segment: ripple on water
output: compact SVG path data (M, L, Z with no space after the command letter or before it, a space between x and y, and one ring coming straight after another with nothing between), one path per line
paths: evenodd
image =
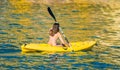
M43 70L47 68L43 65L41 65L40 64L39 69Z
M0 54L7 53L11 53L20 52L20 50L16 49L0 49Z
M97 58L97 54L96 56L94 55L86 55L82 56L79 56L80 59L83 60L81 59L86 59Z
M9 24L10 28L23 28L23 26L17 23L11 23Z
M71 11L75 13L76 12L81 12L78 10L73 10Z
M100 38L100 36L89 36L92 38Z
M0 44L0 54L7 53L11 53L20 52L20 50L15 46L11 44Z
M43 40L43 38L35 38L38 40Z
M6 32L0 31L0 34L9 34Z
M11 18L20 19L20 16L23 16L20 14L10 14Z
M100 62L90 62L90 63L93 68L104 70L103 69L111 68L109 69L114 69L118 68L118 67L111 64L104 63Z
M120 49L120 46L111 46L111 48Z
M75 63L77 64L72 64L73 67L86 67L90 65L86 63Z
M73 59L69 59L66 61L71 62L75 62L77 61Z
M0 56L1 58L5 58L10 60L14 58L19 58L19 56Z

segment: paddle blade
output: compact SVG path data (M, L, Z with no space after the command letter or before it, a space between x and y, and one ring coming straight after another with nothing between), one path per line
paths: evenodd
M51 9L49 8L51 7L48 7L48 11L51 16L52 16L56 23L56 19Z

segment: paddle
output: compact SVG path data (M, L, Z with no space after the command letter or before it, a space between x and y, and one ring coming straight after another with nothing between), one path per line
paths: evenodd
M56 18L53 13L50 7L48 7L48 11L49 13L55 21L56 22L57 22ZM67 43L69 44L69 47L71 47L67 38L61 28L60 26L59 28L60 30Z

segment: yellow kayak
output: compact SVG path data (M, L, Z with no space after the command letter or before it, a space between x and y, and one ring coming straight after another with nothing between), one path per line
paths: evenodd
M57 46L52 46L48 44L34 44L36 43L26 44L22 45L21 48L22 52L31 52L36 51L49 52L69 52L74 51L87 50L93 47L96 43L96 41L86 41L84 42L77 42L71 43L71 47L67 47Z

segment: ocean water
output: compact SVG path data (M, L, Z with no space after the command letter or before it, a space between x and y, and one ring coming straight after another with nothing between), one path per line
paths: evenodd
M17 1L13 0L7 1L9 0L1 0L0 3L0 70L119 70L120 68L120 39L119 41L120 35L120 29L119 20L120 14L119 12L120 8L114 9L106 7L104 7L100 5L93 5L73 4L74 3L68 4L47 5L41 4L36 4L28 2L24 0ZM87 41L92 41L97 40L98 42L91 50L87 51L70 52L64 53L52 53L40 52L22 53L21 50L21 45L27 43L47 43L49 37L48 32L49 28L51 28L51 27L54 22L54 21L47 11L47 6L50 6L53 11L65 34L70 42Z

